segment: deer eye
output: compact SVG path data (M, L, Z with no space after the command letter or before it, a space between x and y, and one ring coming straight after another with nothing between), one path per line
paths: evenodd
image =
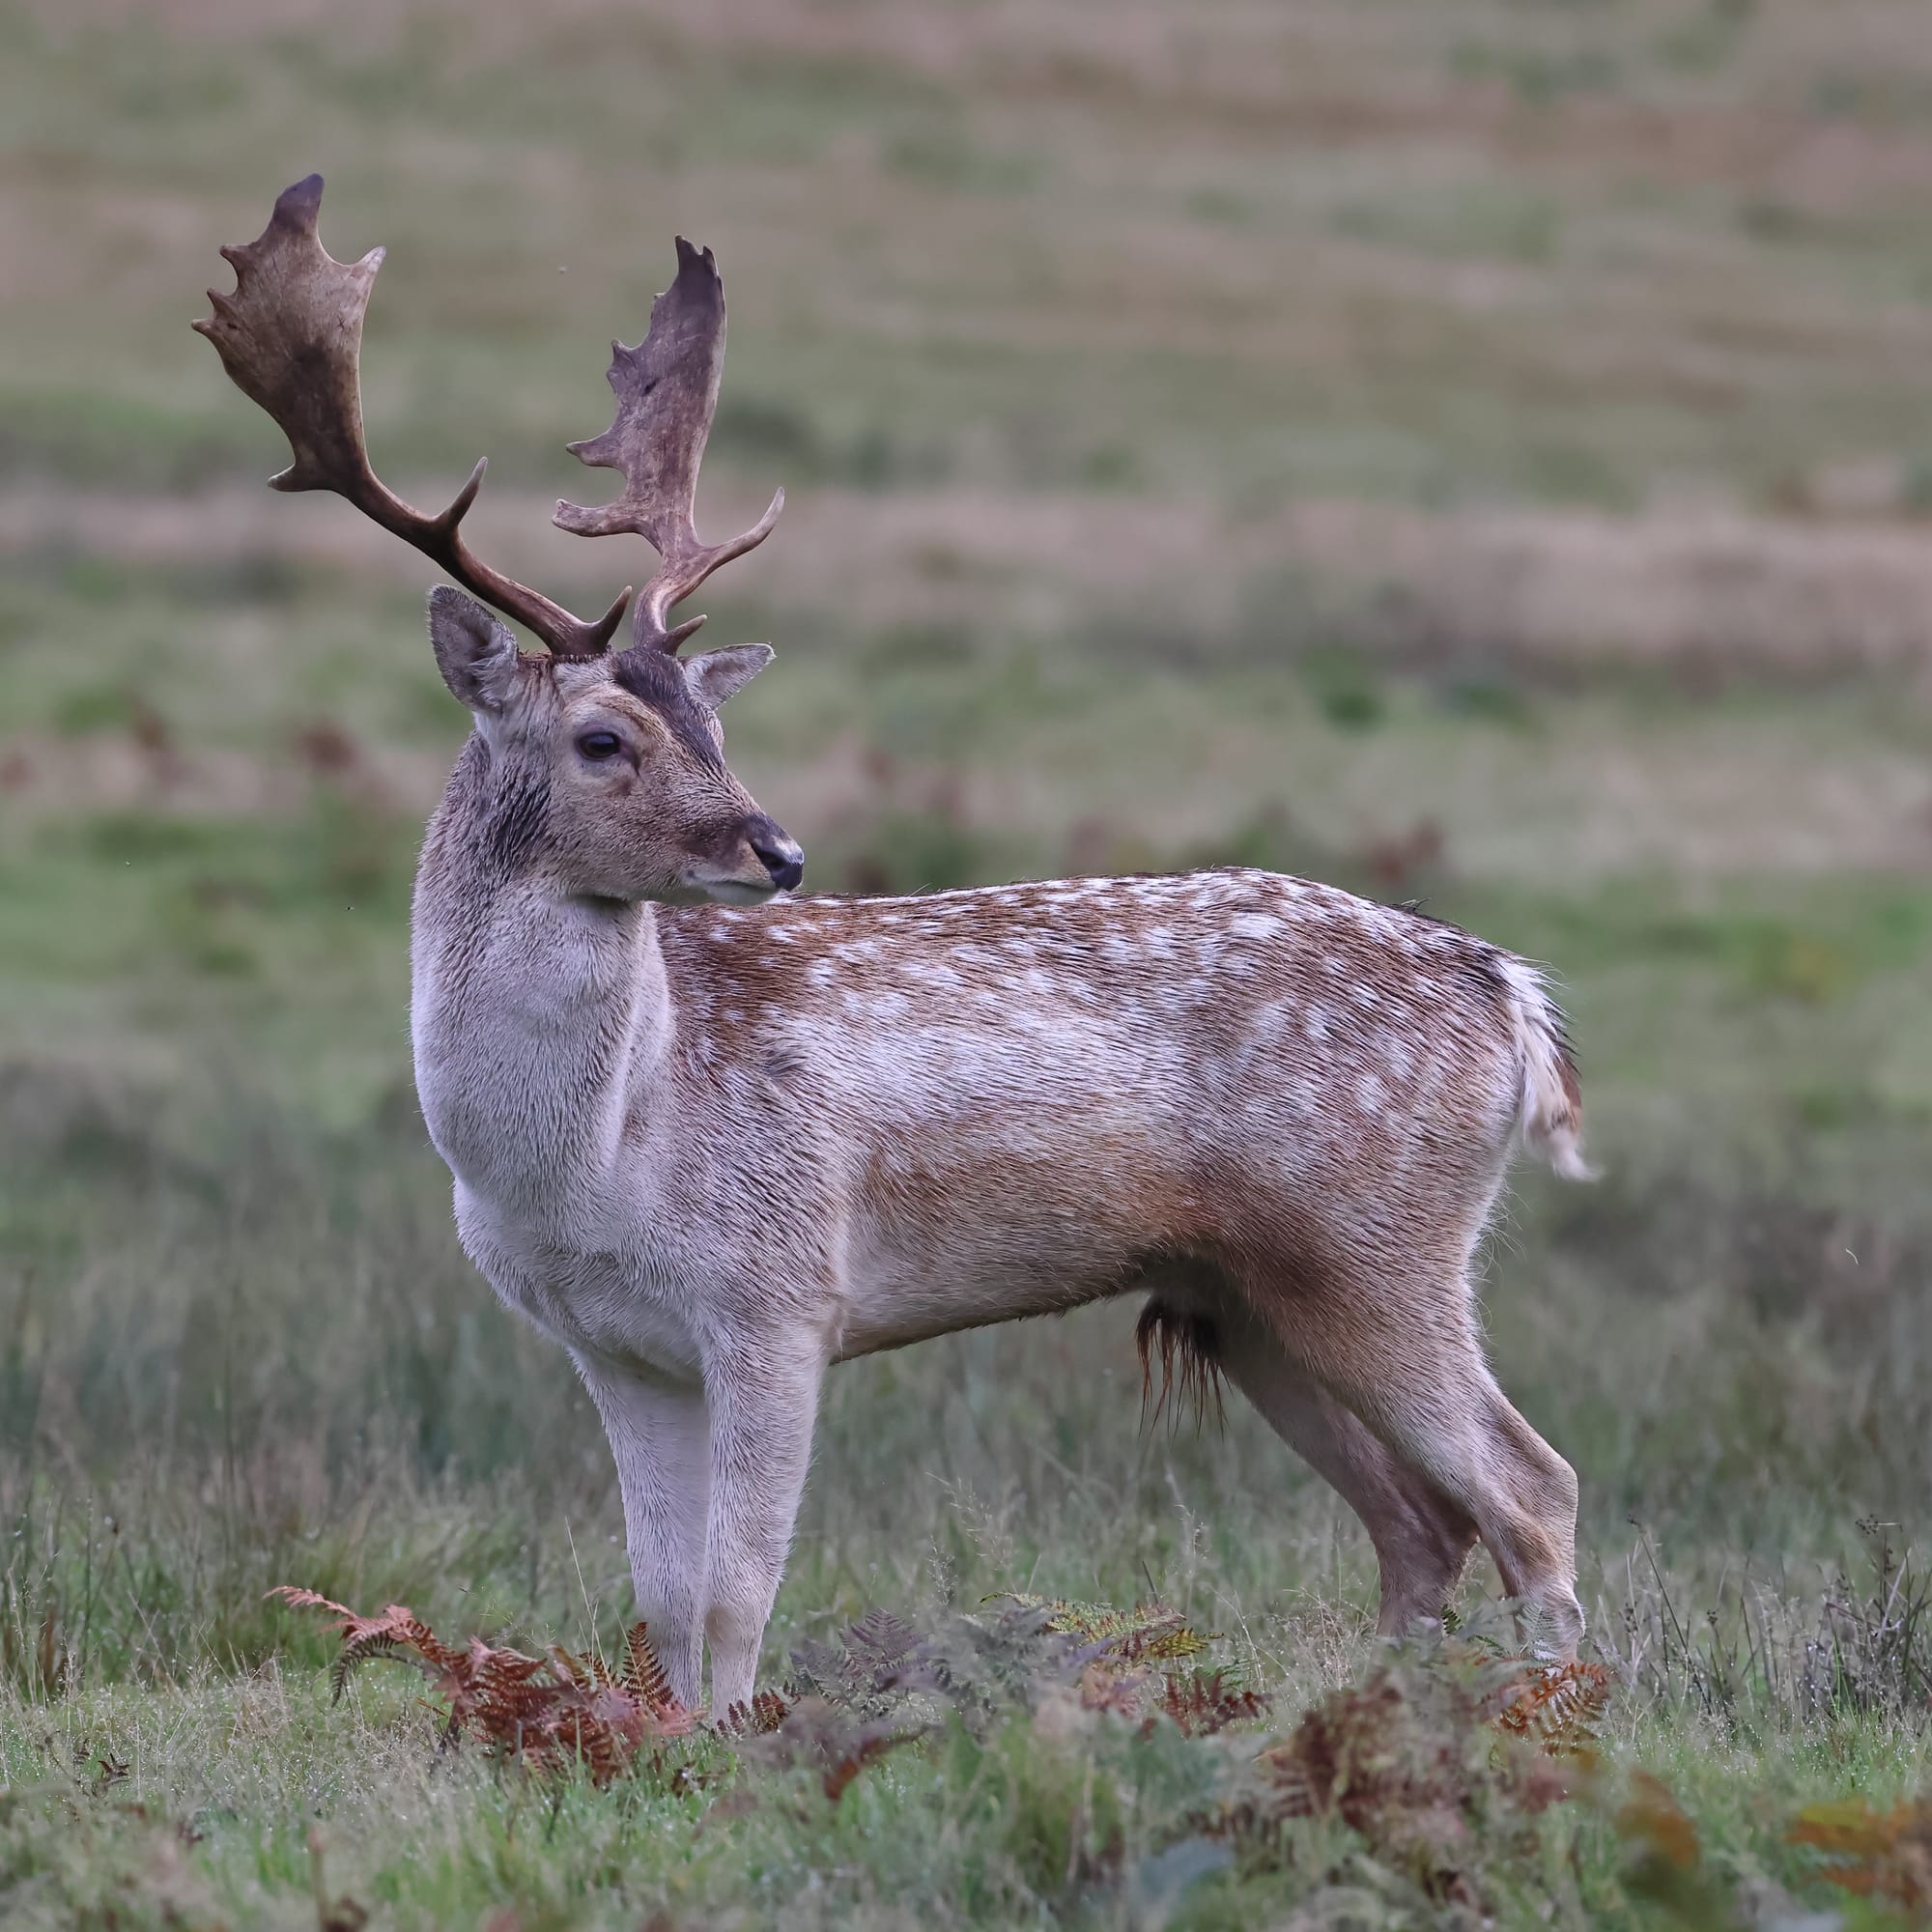
M576 740L577 749L584 758L594 761L606 760L617 754L621 748L620 740L615 733L604 729L582 733Z

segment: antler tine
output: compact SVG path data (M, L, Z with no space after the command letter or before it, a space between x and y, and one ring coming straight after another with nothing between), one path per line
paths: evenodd
M713 255L678 237L678 272L671 286L654 299L645 340L631 350L614 341L608 380L618 400L614 421L602 435L567 445L587 466L616 469L626 478L623 493L607 506L591 507L559 500L554 520L561 528L585 537L630 532L643 534L659 552L661 563L637 602L634 622L635 645L672 652L706 620L700 615L672 628L668 611L720 567L760 544L775 525L785 498L780 489L760 522L737 537L708 548L699 541L694 524L695 486L718 401L724 353L726 309Z
M434 517L417 511L379 481L366 456L359 393L359 353L365 310L385 251L378 246L353 265L335 262L318 241L318 216L324 182L312 175L282 192L264 234L252 243L221 248L238 280L233 296L209 291L214 314L191 325L213 342L231 380L270 415L288 436L294 461L270 483L281 492L330 490L429 556L462 585L529 629L557 656L592 656L606 650L632 593L628 587L602 618L588 622L477 559L458 527L481 487L488 460L481 459L446 509Z

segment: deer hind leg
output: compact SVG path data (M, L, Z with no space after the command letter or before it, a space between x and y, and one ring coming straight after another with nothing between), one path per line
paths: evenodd
M1472 1322L1466 1276L1459 1265L1446 1279L1395 1270L1373 1284L1362 1278L1296 1283L1254 1297L1293 1358L1428 1487L1471 1520L1496 1565L1505 1593L1518 1602L1523 1638L1539 1656L1573 1657L1584 1624L1575 1588L1577 1485L1574 1471L1508 1402L1487 1365Z
M1379 1573L1378 1633L1388 1635L1404 1634L1422 1623L1439 1628L1445 1611L1454 1600L1478 1536L1471 1517L1395 1455L1385 1443L1294 1361L1271 1326L1236 1302L1198 1320L1210 1324L1215 1363L1283 1440L1335 1489L1364 1524L1376 1551Z

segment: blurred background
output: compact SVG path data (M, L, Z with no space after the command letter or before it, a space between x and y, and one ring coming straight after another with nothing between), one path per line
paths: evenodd
M578 609L597 609L648 559L554 531L554 498L605 494L561 446L608 422L607 340L637 340L682 232L718 250L732 337L699 526L737 529L783 484L778 533L706 595L712 642L769 638L779 665L729 707L734 765L808 850L810 887L872 893L1048 874L1253 862L1410 899L1553 965L1574 1019L1603 1183L1582 1191L1526 1173L1493 1253L1488 1317L1505 1381L1585 1480L1585 1605L1613 1628L1636 1518L1685 1574L1831 1565L1873 1515L1911 1521L1932 1473L1932 34L1913 0L567 0L437 7L385 0L4 0L0 33L0 1662L22 1682L266 1648L269 1581L541 1621L589 1590L622 1611L618 1513L602 1437L560 1355L501 1314L459 1252L409 1077L406 925L415 841L465 728L425 645L426 563L331 499L268 493L284 445L186 327L287 183L324 172L323 240L339 258L386 244L363 350L370 447L384 477L434 506L488 453L478 549ZM1201 1436L1140 1432L1127 1307L841 1370L778 1634L867 1602L1010 1586L1201 1598L1264 1649L1374 1601L1366 1541L1250 1417Z

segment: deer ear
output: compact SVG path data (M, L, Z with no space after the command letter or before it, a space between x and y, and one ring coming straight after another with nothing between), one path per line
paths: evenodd
M753 643L723 648L679 661L693 698L713 712L770 664L775 654L770 644Z
M498 714L507 707L515 688L520 654L513 632L487 608L451 585L438 585L429 596L429 625L431 641L441 675L453 696L474 713Z

